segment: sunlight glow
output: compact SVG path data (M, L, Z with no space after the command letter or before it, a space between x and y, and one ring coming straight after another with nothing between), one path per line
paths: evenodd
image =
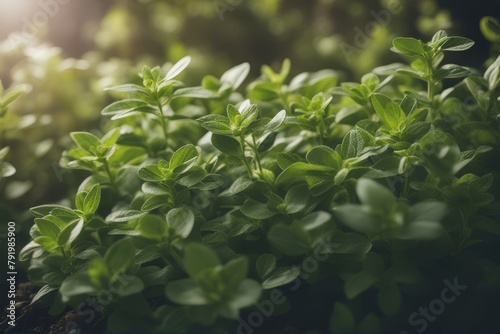
M0 16L3 20L7 18L15 18L19 19L22 15L30 12L33 7L36 3L35 1L17 0L18 1L8 0L0 0Z

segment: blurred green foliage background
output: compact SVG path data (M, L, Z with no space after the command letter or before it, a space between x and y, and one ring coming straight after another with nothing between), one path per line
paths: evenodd
M292 60L292 74L329 68L340 71L345 79L356 80L376 66L400 60L389 51L392 39L397 36L411 36L427 40L439 29L474 39L476 44L468 59L455 60L465 65L480 67L489 56L490 44L480 33L479 21L482 16L494 14L498 6L497 1L407 0L190 0L39 0L0 0L0 77L5 87L26 83L29 89L0 120L0 147L10 146L10 152L5 159L17 168L16 175L0 180L0 216L6 221L16 221L21 230L28 231L31 219L26 209L41 203L57 202L73 191L83 175L63 170L58 163L61 152L70 145L68 132L78 130L92 130L101 127L100 112L113 98L103 92L103 88L135 80L143 64L152 66L176 61L189 54L194 60L182 80L188 84L198 84L205 74L219 75L228 68L247 61L252 65L251 79L257 77L263 63L277 67L286 56Z

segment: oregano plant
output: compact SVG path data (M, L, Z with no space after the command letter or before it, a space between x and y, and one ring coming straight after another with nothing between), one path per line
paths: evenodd
M496 256L500 234L499 169L497 160L500 147L500 56L485 71L446 63L446 53L468 51L475 42L439 30L428 43L405 37L394 38L393 49L410 65L394 64L379 66L356 82L342 82L339 73L330 69L290 77L292 62L286 58L278 71L263 65L260 77L251 81L249 63L238 64L218 77L207 74L198 86L188 87L176 77L183 71L189 72L189 56L167 66L142 69L139 84L126 84L110 88L117 100L101 111L110 122L92 132L72 132L73 147L64 152L60 165L87 173L71 205L47 204L30 209L36 221L30 232L32 241L21 250L20 259L30 261L29 278L42 287L31 302L49 305L51 314L59 314L68 308L78 310L89 296L97 299L106 292L106 303L100 303L98 316L105 321L109 332L194 333L241 332L241 325L256 331L268 323L284 322L279 332L289 324L304 332L311 330L333 333L388 332L413 329L408 317L434 293L444 279L456 277L480 294L499 290L500 265ZM435 322L436 329L457 328L454 324ZM258 326L247 318L257 313L263 317ZM15 91L1 100L1 107L18 95ZM9 173L9 165L2 161L3 176ZM483 29L495 29L490 22Z

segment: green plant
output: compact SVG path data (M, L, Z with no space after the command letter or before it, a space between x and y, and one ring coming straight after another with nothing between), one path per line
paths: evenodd
M499 222L498 166L492 158L500 151L499 113L500 57L480 76L478 70L456 65L441 65L445 51L461 51L470 48L474 42L462 37L451 37L441 30L427 43L412 38L395 38L393 50L411 59L410 66L395 64L381 67L362 77L361 82L337 85L338 75L331 70L300 74L287 82L291 62L285 60L279 73L264 65L261 78L246 85L246 95L238 90L250 71L246 62L227 71L220 78L205 76L200 87L188 87L174 78L190 64L187 56L169 67L165 75L160 68L143 67L141 84L128 84L110 88L128 96L106 107L101 114L112 117L104 133L71 132L76 147L65 152L61 161L64 166L89 172L76 194L74 208L45 204L31 209L36 221L31 230L32 241L20 252L21 260L31 259L30 279L43 286L33 301L52 302L51 313L63 312L66 304L77 309L89 295L98 298L105 291L108 297L101 305L110 332L121 332L135 329L161 333L218 332L237 328L234 320L271 298L278 288L285 292L285 301L267 316L282 315L289 309L321 309L320 322L287 318L302 329L318 329L332 332L391 331L413 325L405 323L408 310L418 307L418 290L425 296L427 286L439 285L444 277L457 270L467 284L485 292L497 288L500 268L488 246L498 250ZM455 79L454 85L444 89L443 79ZM471 328L478 324L473 321L465 325Z
M0 179L8 177L14 175L16 171L15 167L10 163L4 160L9 152L9 147L2 147L3 141L5 134L7 123L10 115L8 115L9 108L28 88L24 85L19 85L11 88L5 91L1 80L0 83L0 149Z

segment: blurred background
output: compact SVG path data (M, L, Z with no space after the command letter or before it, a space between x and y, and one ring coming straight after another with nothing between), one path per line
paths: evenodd
M3 221L16 221L21 233L28 231L32 221L27 209L35 205L59 201L80 183L82 176L79 172L62 170L58 163L61 152L71 144L68 133L77 130L94 130L101 125L100 112L113 98L103 92L103 88L137 80L137 73L144 64L152 66L176 61L186 55L192 55L193 61L182 79L186 84L198 85L205 74L218 76L231 67L247 61L252 65L251 80L259 75L261 65L268 64L276 68L286 56L292 61L292 75L327 68L338 70L345 80L359 81L361 75L380 65L402 60L390 51L391 41L395 36L411 36L427 41L436 30L445 29L449 34L466 36L476 41L474 48L458 58L449 57L448 62L481 68L490 55L490 42L482 36L479 26L480 17L500 13L499 1L422 0L134 0L0 0L0 79L5 87L28 83L28 90L0 120L0 148L10 146L10 151L5 159L17 169L16 175L0 180L0 215Z

